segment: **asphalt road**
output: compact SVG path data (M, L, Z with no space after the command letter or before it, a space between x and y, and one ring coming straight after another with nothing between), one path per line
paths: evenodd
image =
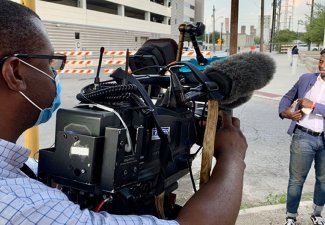
M241 128L247 140L248 148L245 159L246 167L244 178L244 185L243 192L242 207L250 207L270 204L272 201L276 201L286 193L288 178L289 149L291 138L286 132L289 125L289 120L281 120L278 116L278 100L274 100L257 97L253 97L249 102L234 110L234 116L239 118L241 122ZM179 196L179 203L183 205L193 193L189 175L180 181L180 186L177 192ZM304 189L304 195L309 196L313 191L313 173L312 169L306 181ZM198 186L199 174L201 155L193 162L193 169L196 180L197 188Z

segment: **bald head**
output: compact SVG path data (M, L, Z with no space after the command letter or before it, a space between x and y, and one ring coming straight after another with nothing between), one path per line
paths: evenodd
M4 56L16 53L31 53L35 52L39 49L44 45L44 37L47 37L45 30L42 24L38 15L29 9L17 3L7 0L0 0L0 58Z

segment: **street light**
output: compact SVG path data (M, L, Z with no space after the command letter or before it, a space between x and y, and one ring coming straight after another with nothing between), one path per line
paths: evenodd
M213 20L213 15L212 13L211 17L205 17L204 19L206 27L206 33L207 37L205 39L207 43L207 47L208 45L210 50L210 43L212 43L212 45L216 43L215 36L215 22L219 20L221 18L223 18L223 16L219 16L214 19ZM212 27L211 40L210 37L210 33L209 33L211 30L211 25ZM215 45L213 48L215 52Z
M302 20L298 20L297 25L297 43L299 40L299 25L304 25L304 22Z

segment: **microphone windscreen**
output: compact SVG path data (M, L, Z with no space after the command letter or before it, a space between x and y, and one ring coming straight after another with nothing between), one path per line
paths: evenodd
M207 77L218 84L221 77L225 76L232 84L223 87L231 87L230 90L222 90L223 93L226 93L220 103L222 107L223 106L236 107L248 101L251 97L254 91L259 89L263 87L270 82L276 69L275 63L273 59L269 56L263 53L255 52L247 52L230 56L222 60L216 61L205 68L204 73ZM223 77L223 82L225 80Z

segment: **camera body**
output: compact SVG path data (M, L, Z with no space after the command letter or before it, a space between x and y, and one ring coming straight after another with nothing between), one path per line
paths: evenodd
M57 113L55 147L39 151L39 165L38 174L41 181L51 186L58 184L71 200L79 204L83 208L94 209L100 199L109 197L113 200L110 207L107 211L119 214L131 213L138 214L155 214L154 207L154 197L157 193L157 189L162 166L161 159L161 152L167 152L168 156L164 170L163 188L166 195L177 189L177 181L189 172L189 167L191 163L190 150L197 138L194 115L190 109L183 107L173 110L159 106L155 107L157 122L169 140L169 145L163 144L158 134L156 125L150 116L145 116L131 104L122 104L114 105L116 111L124 121L128 129L122 126L120 120L115 113L85 106L69 109L59 109ZM128 143L127 132L129 132L132 143ZM126 148L127 144L131 144L131 151Z
M85 208L97 211L103 210L115 214L148 214L161 216L161 202L157 206L157 199L164 195L163 210L167 218L175 218L178 208L175 204L175 196L171 193L178 188L178 180L190 172L192 161L196 155L189 152L194 143L201 143L203 138L202 129L198 127L198 120L205 117L207 99L219 99L223 97L220 93L218 84L205 76L197 66L189 62L170 63L175 60L177 45L172 39L148 40L134 57L126 58L134 74L127 74L126 70L118 69L110 76L110 80L99 83L99 69L94 83L83 88L76 98L82 103L73 109L59 109L57 114L55 147L39 150L39 160L38 175L40 180L48 185L60 188L68 197L72 201ZM191 26L191 33L195 34L202 30ZM198 107L197 101L206 103ZM187 71L182 71L183 67L187 67Z

